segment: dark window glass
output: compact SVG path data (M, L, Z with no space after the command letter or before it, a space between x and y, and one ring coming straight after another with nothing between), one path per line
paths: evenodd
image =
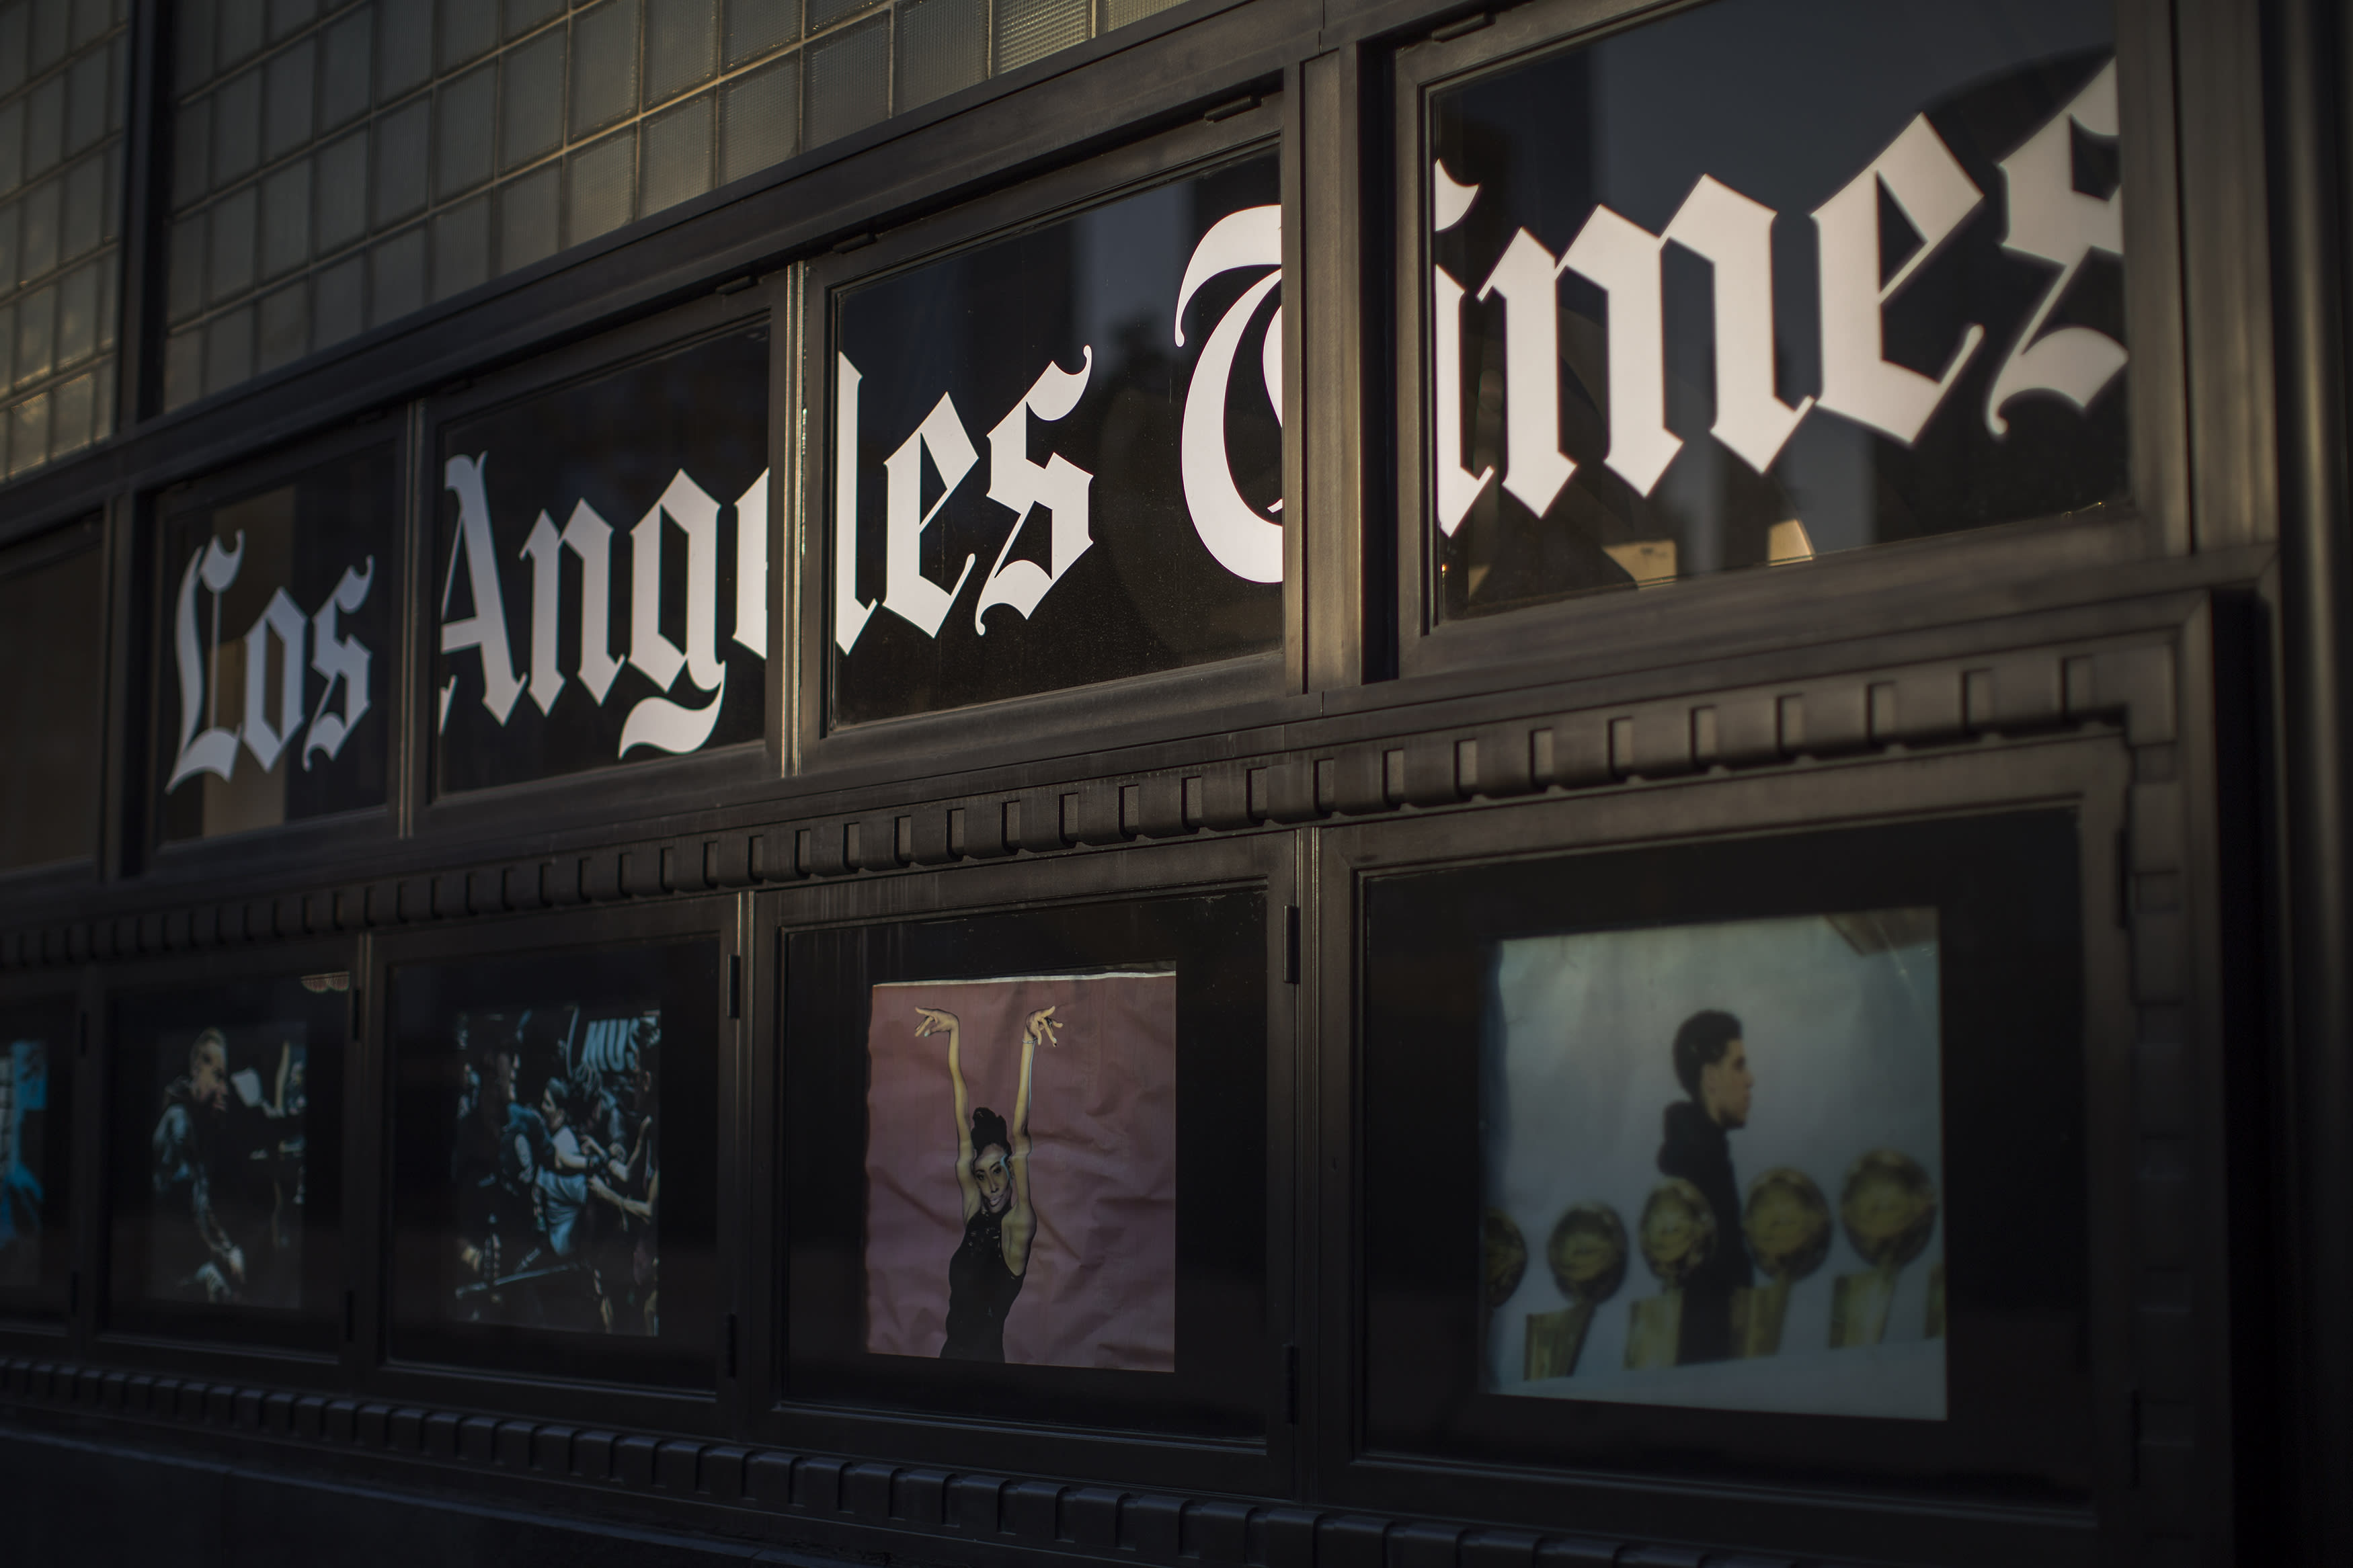
M12 738L5 765L0 763L0 868L85 858L94 852L98 818L94 805L99 784L102 698L100 671L101 562L97 550L84 547L60 559L52 555L0 578L0 645L9 668L38 672L38 678L10 681L0 698L0 731Z
M348 1036L349 975L338 973L251 980L124 998L115 1008L111 1049L114 1109L110 1287L112 1318L124 1327L166 1327L279 1343L331 1342L342 1299L340 1105L343 1047Z
M437 549L435 787L445 794L736 744L762 736L768 636L766 435L769 340L765 327L721 337L444 427L439 442L441 494Z
M389 1030L395 1092L394 1345L404 1357L572 1374L592 1360L622 1374L707 1388L712 1376L715 1247L718 951L707 942L440 965L403 965L393 973Z
M68 1000L16 1005L0 1013L0 1311L57 1312L67 1306L67 1275L71 1266L70 1202L74 1007Z
M378 447L315 466L269 489L228 501L167 510L161 538L155 745L159 837L165 841L195 839L381 805L386 798L388 737L400 574L396 464L390 447Z
M1460 618L1594 588L1645 584L2112 504L2126 488L2125 362L2113 21L2102 0L1948 5L1934 0L1725 1L1435 91L1430 99L1430 505L1438 618Z
M1270 155L1173 183L836 294L833 310L831 491L817 508L827 518L832 723L839 725L932 711L1184 667L1279 647L1282 632L1280 388L1280 218L1277 161Z

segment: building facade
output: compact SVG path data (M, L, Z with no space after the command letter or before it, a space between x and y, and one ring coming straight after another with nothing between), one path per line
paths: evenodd
M2332 1562L2351 1539L2353 997L2347 900L2346 20L2305 0L5 0L0 32L0 1535L16 1562L1131 1562L1262 1568Z

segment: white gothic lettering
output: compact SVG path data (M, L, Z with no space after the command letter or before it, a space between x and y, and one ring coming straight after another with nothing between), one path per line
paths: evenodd
M1559 258L1525 227L1515 233L1476 295L1503 302L1505 489L1542 516L1577 469L1561 447L1557 278L1573 270L1607 294L1608 466L1641 495L1650 495L1683 443L1666 428L1662 265L1666 246L1678 245L1712 264L1715 349L1714 437L1761 473L1815 407L1838 414L1907 446L1915 442L1986 340L1985 324L1959 324L1939 374L1926 375L1885 358L1885 310L1987 200L1924 114L1915 116L1873 161L1810 215L1818 237L1821 392L1790 405L1777 395L1770 208L1703 174L1662 231L1652 234L1605 205L1598 205ZM2044 325L2091 254L2122 257L2121 193L2094 198L2073 187L2073 133L2114 141L2118 132L2113 60L2001 164L2008 223L2003 249L2057 269L1993 379L1982 415L1997 438L2009 431L2004 407L2038 392L2086 409L2125 366L2125 346L2092 327ZM1495 474L1464 468L1461 319L1470 290L1442 266L1432 267L1435 521L1452 536ZM1481 189L1432 163L1432 230L1444 233L1468 216ZM1882 277L1881 198L1894 205L1919 239L1902 264Z
M920 564L922 538L981 460L953 394L944 394L884 461L884 587L880 599L861 598L858 584L861 369L839 350L835 359L833 629L837 647L845 656L856 647L873 613L885 610L934 639L981 560L967 553L945 587L924 574ZM1184 313L1198 289L1211 278L1240 268L1271 268L1228 308L1210 332L1187 385L1179 435L1180 475L1188 511L1202 544L1227 572L1252 583L1278 583L1282 577L1282 528L1241 498L1232 478L1225 425L1227 396L1235 363L1260 306L1281 283L1280 206L1269 204L1230 213L1202 237L1188 260L1172 317L1175 345L1185 347ZM1011 514L1006 534L981 580L972 614L976 634L987 635L987 613L1001 605L1027 620L1093 544L1090 506L1094 475L1057 453L1040 464L1029 457L1032 424L1053 425L1075 410L1094 372L1095 346L1085 344L1075 370L1049 363L1027 391L989 429L987 498ZM1282 313L1278 304L1263 329L1259 368L1268 398L1280 418ZM1050 517L1046 564L1009 558L1028 518L1039 508ZM925 459L942 487L927 507L922 500Z
M221 601L245 567L245 537L241 530L230 542L211 539L192 551L181 575L174 608L173 649L179 700L178 744L164 789L168 794L199 774L232 779L242 750L267 773L292 752L307 772L321 753L332 762L371 704L371 650L339 626L339 617L358 612L374 584L375 558L347 569L319 611L307 615L281 585L274 588L260 613L242 635L244 677L237 724L219 722L219 657ZM308 676L313 670L326 681L315 708L305 705ZM274 687L269 677L274 650L279 672Z
M452 456L445 465L445 486L458 500L459 521L440 599L440 652L446 656L470 650L478 656L484 709L503 728L525 691L543 714L549 713L575 679L590 702L601 707L623 668L636 668L659 693L637 700L622 723L617 756L641 746L675 754L698 750L712 735L725 696L726 668L717 637L720 502L681 468L648 511L629 529L630 584L626 651L614 654L612 568L615 528L583 499L558 531L547 511L540 512L519 553L531 569L528 679L516 673L484 478L490 453ZM767 646L766 563L766 470L733 501L737 519L733 641L765 658ZM686 543L686 622L681 647L660 626L663 540L674 528ZM560 667L559 631L567 555L576 563L581 636L578 657L569 673ZM446 729L459 682L452 674L439 691L437 728ZM448 612L462 567L472 612L453 619ZM701 700L672 700L681 674Z

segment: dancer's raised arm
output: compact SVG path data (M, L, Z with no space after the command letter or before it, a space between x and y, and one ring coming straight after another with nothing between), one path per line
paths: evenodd
M981 1193L973 1170L974 1153L971 1138L969 1097L960 1067L960 1024L955 1015L944 1011L917 1006L921 1021L915 1032L917 1038L944 1032L948 1039L947 1064L952 1083L956 1135L955 1173L961 1195L963 1218L968 1223L980 1207Z
M1011 1130L1010 1166L1015 1194L1002 1229L1002 1245L1007 1267L1016 1277L1025 1273L1028 1250L1035 1230L1035 1214L1031 1204L1029 1160L1032 1146L1028 1123L1031 1103L1035 1049L1041 1041L1052 1047L1060 1026L1052 1016L1056 1009L1050 1006L1031 1013L1025 1022L1018 1085Z

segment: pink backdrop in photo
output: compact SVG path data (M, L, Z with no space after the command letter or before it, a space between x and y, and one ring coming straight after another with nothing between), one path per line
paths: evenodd
M953 1098L944 1034L917 1039L918 1005L951 1012L961 1021L961 1060L971 1103L1013 1121L1023 1020L1035 1009L1056 1006L1060 1043L1037 1047L1033 1075L1031 1194L1039 1223L1021 1289L1008 1315L1003 1341L1008 1363L1173 1372L1176 1258L1176 975L1155 973L884 984L871 989L866 1239L867 1350L876 1353L937 1357L944 1341L949 1261L964 1236Z

